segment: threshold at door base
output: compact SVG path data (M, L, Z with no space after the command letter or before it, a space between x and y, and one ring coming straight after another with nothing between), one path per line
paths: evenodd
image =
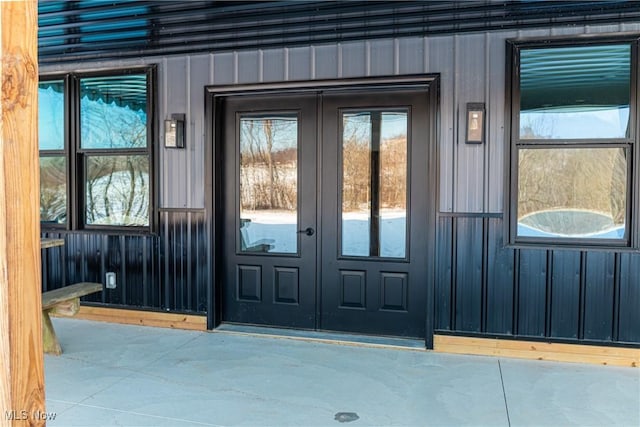
M417 351L426 351L425 344L423 340L404 338L351 334L347 333L304 330L248 325L239 324L223 323L213 331L215 332L265 337L319 342L344 345L355 346L385 348L401 349Z

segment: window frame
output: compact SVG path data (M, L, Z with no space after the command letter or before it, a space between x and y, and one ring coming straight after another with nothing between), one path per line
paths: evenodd
M64 80L64 150L39 150L39 157L58 155L64 155L67 163L67 224L40 222L42 232L61 232L65 231L119 234L153 234L158 230L157 197L157 151L155 146L157 132L156 85L157 66L153 65L148 66L117 69L106 69L97 71L45 74L39 75L39 82ZM81 112L80 83L83 78L108 77L116 77L146 74L146 94L147 112L146 135L147 143L145 148L125 148L121 149L89 148L81 148ZM148 201L149 206L148 217L148 225L143 226L129 225L98 225L86 223L86 163L88 158L108 155L144 155L148 157L149 165L148 184L149 188Z
M638 144L638 126L640 122L638 115L638 68L639 40L637 35L572 38L516 39L506 41L506 80L505 103L506 110L505 125L505 137L508 144L505 159L505 172L504 222L507 245L513 247L538 247L551 248L623 250L638 250L640 241L639 230L640 215L638 204L640 185L638 173L639 165ZM630 73L628 134L623 138L582 138L530 139L520 138L520 53L525 49L539 48L582 47L614 44L626 44L630 46ZM518 236L517 232L518 220L519 149L539 149L541 148L625 148L628 154L626 181L625 235L622 239Z

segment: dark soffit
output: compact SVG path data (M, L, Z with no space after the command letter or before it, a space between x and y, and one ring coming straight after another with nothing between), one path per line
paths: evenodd
M640 21L640 1L544 1L540 0L506 1L487 0L453 1L266 1L261 2L97 0L72 1L54 0L39 0L39 63L46 64L203 52L216 52L240 49L273 48L382 38L448 34L513 29L536 28Z

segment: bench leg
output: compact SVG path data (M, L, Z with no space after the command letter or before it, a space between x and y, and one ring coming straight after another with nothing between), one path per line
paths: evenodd
M43 330L43 347L45 353L50 354L58 355L62 354L62 349L60 345L58 340L49 315L49 310L45 310L42 312Z

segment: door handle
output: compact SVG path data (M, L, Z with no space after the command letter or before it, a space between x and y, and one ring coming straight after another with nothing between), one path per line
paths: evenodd
M303 230L299 230L296 232L300 233L304 233L308 236L312 236L315 232L315 230L311 227L307 227L307 228Z

